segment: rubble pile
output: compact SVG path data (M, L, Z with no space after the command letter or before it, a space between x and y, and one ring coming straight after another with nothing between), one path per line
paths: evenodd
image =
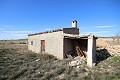
M86 58L78 56L76 57L70 62L69 61L69 66L77 66L77 69L80 65L81 66L86 64Z

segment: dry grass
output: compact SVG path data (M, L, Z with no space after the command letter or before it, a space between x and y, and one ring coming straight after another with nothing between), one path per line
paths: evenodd
M4 41L6 42L0 41L1 45L0 43L0 80L61 80L59 79L64 80L119 80L120 78L120 57L118 56L112 56L108 58L107 59L102 61L96 66L92 68L89 68L85 65L87 64L80 64L78 69L77 66L72 66L74 67L69 66L69 62L73 61L71 59L59 60L55 57L51 55L47 54L37 54L27 50L27 40L25 41L26 43L19 43L22 41L17 40L19 41Z

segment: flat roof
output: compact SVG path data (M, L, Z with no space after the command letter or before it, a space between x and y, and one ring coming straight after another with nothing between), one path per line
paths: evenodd
M63 34L64 38L75 39L88 39L89 36L91 36L95 38L96 40L97 38L97 37L91 34L81 34L77 35L71 34L64 34L64 36Z
M62 31L65 29L79 29L77 28L62 28L60 29L52 30L41 32L32 34L28 34L28 36L40 35L41 34L51 33L55 32Z
M28 36L40 35L41 34L50 33L54 32L63 31L63 28L59 29L53 30L43 32L32 34L28 34Z

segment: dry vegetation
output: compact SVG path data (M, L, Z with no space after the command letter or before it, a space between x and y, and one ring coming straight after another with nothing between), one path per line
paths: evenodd
M111 45L111 46L115 46L117 45L115 44L109 44L113 42L109 40L108 41L103 39L100 39L98 40L97 41L98 48L97 53L100 54L96 56L100 59L98 59L98 63L96 67L90 68L86 66L86 61L81 59L79 60L79 64L72 66L69 65L73 59L58 60L57 58L51 55L45 54L36 54L32 52L27 50L27 40L20 40L0 41L0 80L61 80L59 79L64 80L119 80L120 78L120 57L119 55L115 53L115 56L112 51L112 53L106 50L107 47ZM110 54L108 55L106 57L106 54ZM116 46L120 46L120 45L118 45Z

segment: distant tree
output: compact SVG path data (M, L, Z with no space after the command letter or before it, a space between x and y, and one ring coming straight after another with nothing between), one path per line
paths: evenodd
M114 43L115 41L115 36L112 37L113 41Z
M119 30L116 34L116 36L115 36L117 40L118 45L120 41L119 42L120 38L120 32Z

